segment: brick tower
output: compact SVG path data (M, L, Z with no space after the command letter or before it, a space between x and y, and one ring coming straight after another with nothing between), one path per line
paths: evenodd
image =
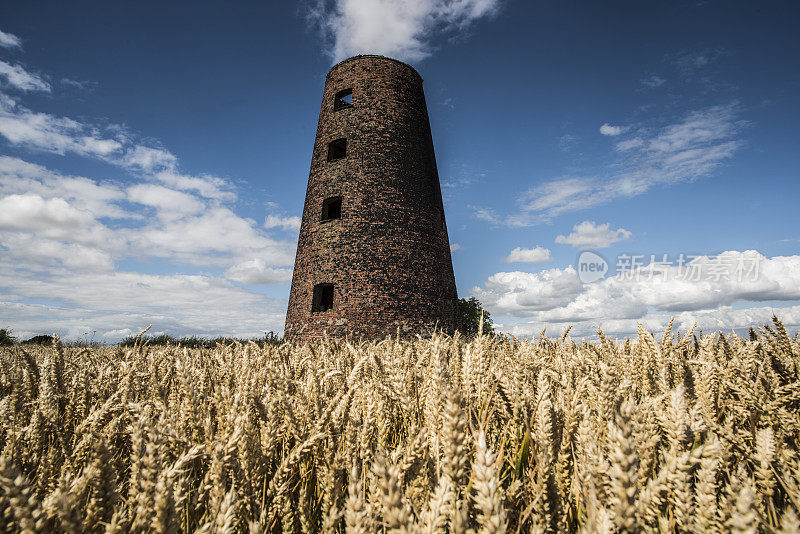
M332 67L326 79L307 188L285 328L287 338L306 339L321 336L324 330L333 336L347 335L377 337L398 332L413 334L437 327L452 332L457 295L432 138L420 74L408 64L381 56L365 55L352 57Z

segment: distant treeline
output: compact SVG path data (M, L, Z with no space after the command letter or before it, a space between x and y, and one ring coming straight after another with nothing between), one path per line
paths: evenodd
M261 337L248 339L228 337L204 338L196 336L184 337L179 338L166 334L154 336L129 336L122 339L118 346L129 347L134 346L138 338L140 345L160 345L183 346L190 348L212 348L220 344L242 343L253 342L260 346L267 345L276 345L282 342L282 337L273 332L269 332ZM51 345L55 338L51 335L37 335L25 340L20 340L7 328L2 328L0 332L0 346L9 346L17 344L42 345ZM102 344L96 342L88 343L78 341L64 344L79 346L97 346Z
M122 339L118 346L125 347L134 346L138 338L140 345L144 344L151 345L162 345L183 346L189 348L212 348L220 344L229 344L235 342L242 343L253 342L259 345L275 345L279 344L283 341L282 337L272 332L268 332L265 336L254 338L241 338L227 337L205 338L194 336L177 338L167 334L163 334L155 336L129 336Z
M122 339L118 345L122 347L133 347L138 340L140 345L179 346L190 348L213 348L220 344L242 343L253 342L260 346L267 345L276 345L283 342L283 338L271 331L261 337L248 339L229 337L206 338L195 336L177 338L168 334L162 334L154 336L145 335L148 329L136 336L129 336ZM456 311L456 328L463 336L471 339L480 334L489 335L494 334L493 323L490 313L483 308L479 300L474 297L459 299ZM1 328L0 333L0 346L8 346L20 343L27 344L49 345L53 343L54 338L50 335L37 335L21 342L9 328ZM94 341L74 341L64 343L71 346L100 346L105 344Z

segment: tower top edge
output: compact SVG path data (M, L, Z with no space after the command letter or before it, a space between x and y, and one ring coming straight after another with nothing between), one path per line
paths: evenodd
M421 80L423 79L416 69L407 63L396 59L381 55L375 54L362 54L350 57L339 62L332 66L328 72L326 78L330 76L333 72L345 64L356 61L368 59L373 60L381 60L398 64L410 70Z

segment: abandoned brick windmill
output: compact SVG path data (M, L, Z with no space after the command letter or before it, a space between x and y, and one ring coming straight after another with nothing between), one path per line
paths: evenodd
M409 65L383 56L359 55L336 64L327 75L312 158L284 333L293 340L320 337L325 330L330 336L352 335L370 337L397 333L411 334L437 328L452 332L457 296L441 193L421 76Z

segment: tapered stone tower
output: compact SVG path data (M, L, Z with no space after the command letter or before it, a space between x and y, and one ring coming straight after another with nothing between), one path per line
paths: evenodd
M325 330L332 336L347 335L377 337L400 332L407 335L437 328L452 332L457 295L429 120L420 75L410 65L386 57L369 55L353 57L337 64L327 73L307 188L284 334L293 340L320 337Z

